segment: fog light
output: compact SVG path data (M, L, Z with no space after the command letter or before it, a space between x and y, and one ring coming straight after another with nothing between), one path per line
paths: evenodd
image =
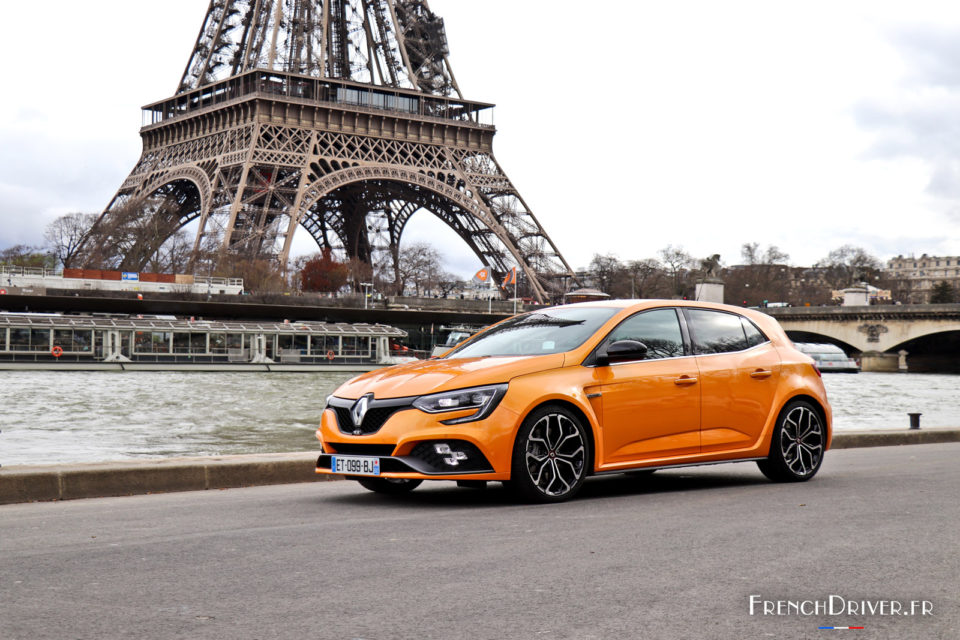
M460 462L468 459L466 452L453 450L448 444L443 443L433 445L436 453L444 456L443 461L449 466L457 466Z

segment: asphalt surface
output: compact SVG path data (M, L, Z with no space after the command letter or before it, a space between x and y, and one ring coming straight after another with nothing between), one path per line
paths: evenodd
M591 479L578 499L558 506L515 505L497 484L485 491L456 488L452 483L426 483L407 497L390 498L368 493L352 481L0 506L0 638L7 640L134 638L313 638L354 640L484 638L826 638L960 638L960 443L832 451L818 477L802 485L776 485L765 480L752 463L660 472L642 479L619 476ZM849 604L862 601L929 602L932 615L762 615L763 600ZM820 630L819 626L864 626L863 630ZM750 616L751 595L760 600Z

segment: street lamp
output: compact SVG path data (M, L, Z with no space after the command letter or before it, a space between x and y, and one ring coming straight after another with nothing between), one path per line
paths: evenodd
M373 283L361 282L360 284L364 289L364 309L366 310L368 307L368 302L369 290L373 287Z

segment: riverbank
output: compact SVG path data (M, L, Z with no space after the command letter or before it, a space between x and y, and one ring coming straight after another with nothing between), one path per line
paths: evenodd
M341 478L337 476L317 475L314 470L317 452L290 453L174 458L138 461L79 463L64 465L20 465L0 468L0 504L60 500L184 491L222 489L266 485L323 481ZM960 442L960 429L922 429L897 431L865 431L834 434L833 449L955 442Z

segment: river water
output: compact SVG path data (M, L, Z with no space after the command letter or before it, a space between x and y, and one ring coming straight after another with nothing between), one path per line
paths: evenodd
M317 450L314 434L327 395L353 374L327 373L42 372L18 372L0 371L0 465L43 464L177 456L214 455ZM907 412L921 412L923 427L960 427L960 375L859 373L823 375L833 409L835 431L908 428Z

